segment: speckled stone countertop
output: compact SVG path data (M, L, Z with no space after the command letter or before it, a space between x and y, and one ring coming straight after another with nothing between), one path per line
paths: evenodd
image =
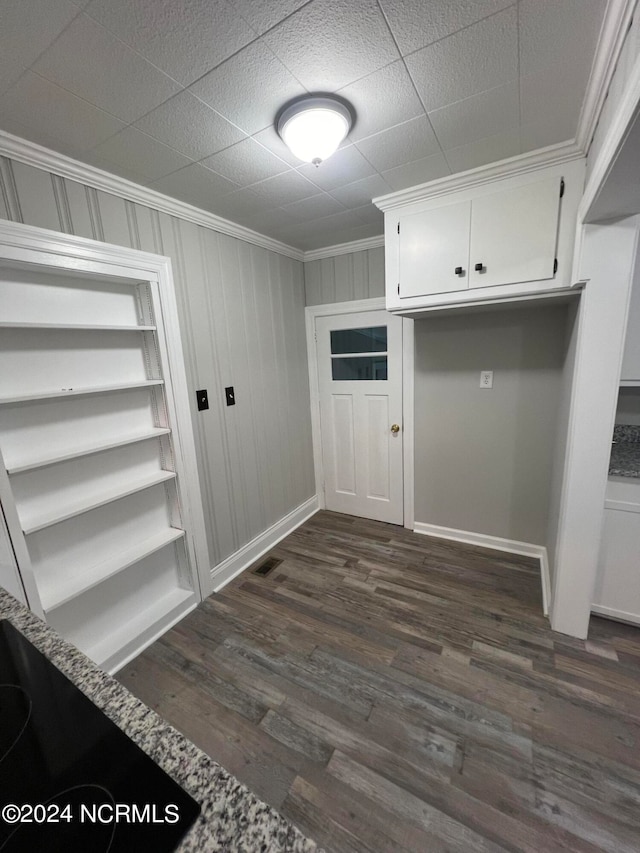
M105 673L0 587L0 619L6 618L80 689L144 751L201 805L201 814L179 848L180 853L208 853L213 850L234 853L309 853L317 850L315 843L306 838L274 810L261 801L236 779L135 697L112 677Z
M615 425L609 471L609 476L616 476L636 478L640 478L640 426Z

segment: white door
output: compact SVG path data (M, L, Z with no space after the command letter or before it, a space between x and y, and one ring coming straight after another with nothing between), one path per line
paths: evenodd
M316 330L321 430L326 509L397 524L403 524L403 470L402 393L402 319L381 310L316 318Z

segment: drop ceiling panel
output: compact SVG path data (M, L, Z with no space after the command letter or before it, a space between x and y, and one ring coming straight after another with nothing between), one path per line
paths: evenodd
M257 33L262 34L304 5L309 0L229 0L237 11L253 28Z
M443 153L438 153L433 155L383 171L382 175L385 181L396 191L431 181L451 174L451 170Z
M247 133L252 134L271 125L277 112L285 102L304 93L302 86L264 43L258 40L222 64L191 87L190 91Z
M427 111L431 111L511 81L518 78L518 35L516 6L512 7L408 56L406 62Z
M444 150L479 140L506 130L517 129L520 119L519 81L516 79L509 83L444 107L429 113L429 118L438 140Z
M349 135L351 140L356 141L423 114L424 110L411 79L402 60L398 60L350 85L340 90L339 94L350 102L356 111L356 122Z
M258 182L289 170L289 166L250 137L212 156L202 160L202 165L222 175L242 187Z
M305 249L382 233L380 216L370 198L574 137L607 0L54 0L0 0L0 127ZM338 152L319 168L299 162L278 138L273 121L284 104L308 91L338 92L354 106L357 122Z
M199 160L247 138L246 134L188 91L182 91L153 110L137 121L134 126L190 158Z
M80 14L33 66L33 70L104 110L127 122L132 122L177 92L180 86L124 44L109 32L84 14Z
M379 0L402 53L406 55L450 35L483 19L511 5L514 0L428 0Z
M24 69L29 67L38 57L57 37L79 13L79 8L68 0L50 0L45 5L39 0L2 0L0 6L0 93L4 91L17 80Z
M10 130L10 123L18 122L33 133L29 136L36 141L47 138L57 141L64 153L73 151L77 154L90 149L122 130L126 126L115 117L95 107L78 97L31 72L27 71L13 87L0 98L0 126Z
M185 86L209 71L255 38L256 33L226 0L93 0L86 9L87 13L152 63Z
M381 171L434 154L441 150L430 123L426 116L422 116L358 142L357 147L377 170Z
M94 153L100 157L123 168L132 169L149 181L153 181L180 169L192 162L188 158L153 138L132 127L128 127L95 148Z
M281 60L307 89L318 91L334 91L365 76L399 58L397 49L376 0L315 0L287 19L264 36L266 42Z

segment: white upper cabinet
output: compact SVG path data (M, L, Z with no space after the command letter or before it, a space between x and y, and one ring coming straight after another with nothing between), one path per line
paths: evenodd
M496 302L570 287L578 203L583 189L584 161L574 160L563 164L482 182L476 176L475 185L464 187L458 175L455 191L447 192L442 181L393 194L375 201L385 213L386 293L388 310L409 314L426 309L467 303Z

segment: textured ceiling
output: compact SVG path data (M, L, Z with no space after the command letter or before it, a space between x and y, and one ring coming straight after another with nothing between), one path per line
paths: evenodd
M573 138L607 0L319 0L0 0L0 128L190 203L305 250L382 234L382 216L370 202L372 197ZM338 92L356 108L357 120L344 146L320 168L298 162L282 144L272 125L277 110L292 97L313 91Z

